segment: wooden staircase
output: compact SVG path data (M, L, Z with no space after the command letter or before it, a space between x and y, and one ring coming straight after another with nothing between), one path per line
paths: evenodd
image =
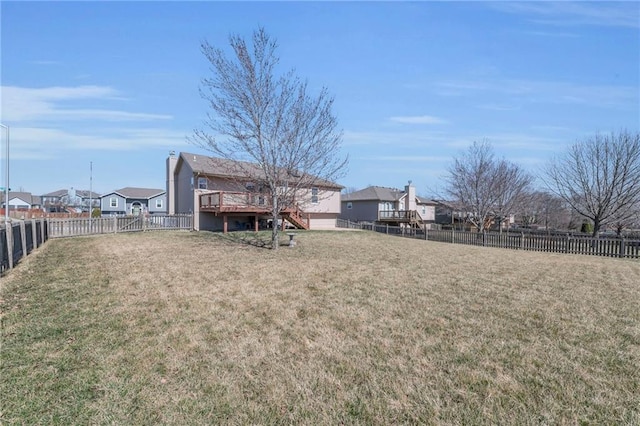
M296 206L295 209L289 210L283 212L283 219L286 220L293 225L298 229L308 230L309 226L307 222L302 215L305 213Z

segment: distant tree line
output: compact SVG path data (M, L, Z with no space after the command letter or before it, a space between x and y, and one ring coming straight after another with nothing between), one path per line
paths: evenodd
M619 235L626 229L640 228L640 133L632 133L625 130L608 135L598 134L573 144L568 150L551 161L543 170L542 177L545 188L541 190L533 187L534 177L520 166L507 160L496 158L489 141L475 142L453 162L448 171L446 192L448 196L458 204L466 221L481 231L512 216L525 226L537 225L546 229L578 229L596 236L604 229L614 229Z

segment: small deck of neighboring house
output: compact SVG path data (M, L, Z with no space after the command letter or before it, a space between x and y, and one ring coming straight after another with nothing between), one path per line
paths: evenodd
M427 225L435 222L435 202L418 196L413 185L410 180L403 190L377 186L371 186L361 190L342 195L341 200L342 208L341 219L357 222L372 222L385 223L390 225L415 227Z

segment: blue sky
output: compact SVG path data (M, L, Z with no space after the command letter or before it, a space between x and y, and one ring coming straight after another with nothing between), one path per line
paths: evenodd
M126 186L165 188L165 160L170 150L207 154L187 141L195 128L201 128L208 108L198 91L201 79L209 76L209 66L199 48L203 40L226 49L230 33L248 36L260 25L279 41L281 63L309 81L311 88L326 86L335 97L335 110L344 133L343 150L351 159L342 186L359 189L371 185L402 187L411 179L420 195L438 195L451 160L474 141L489 140L497 153L538 175L543 164L574 142L597 132L640 131L640 2L84 2L1 2L1 122L11 127L10 186L38 195L63 188L89 189L89 162L93 162L93 190L104 193ZM4 156L0 165L4 177Z

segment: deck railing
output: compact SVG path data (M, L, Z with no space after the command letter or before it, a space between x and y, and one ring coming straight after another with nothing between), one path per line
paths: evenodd
M418 214L416 210L383 210L378 212L378 220L383 221L414 221L419 220Z
M225 208L235 209L233 208L256 208L256 209L268 206L268 201L264 194L259 194L247 192L231 192L222 191L218 192L200 195L200 209L215 209L222 210Z

